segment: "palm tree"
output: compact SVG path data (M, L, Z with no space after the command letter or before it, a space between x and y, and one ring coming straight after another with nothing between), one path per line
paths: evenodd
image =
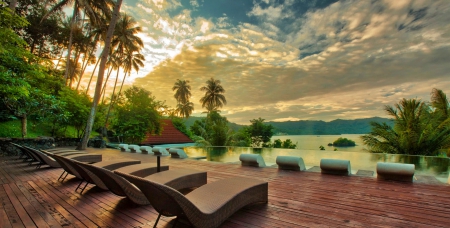
M211 104L207 104L205 108L207 110L201 113L205 113L207 114L213 112L221 113L220 112L222 111L217 108L219 107L216 107Z
M143 65L143 61L146 59L139 53L141 48L143 47L143 41L136 34L142 31L141 27L137 26L137 23L134 18L122 12L117 24L112 42L111 42L113 53L110 57L109 61L112 65L110 66L116 68L117 72L119 72L120 68L124 66L124 70L125 74L122 84L122 86L125 79L126 75L130 73L133 67L138 72L139 67ZM105 82L105 85L102 91L103 93L106 91L106 87L109 76L108 76ZM115 87L118 86L116 82ZM129 67L126 70L125 67Z
M368 135L362 136L363 141L369 148L369 152L382 153L404 154L419 155L436 155L441 148L446 148L450 146L450 129L449 120L444 121L440 121L433 115L432 111L427 103L414 99L402 99L399 103L394 106L385 106L385 112L394 118L394 127L384 123L371 122L372 130Z
M85 150L91 133L94 122L96 110L100 99L101 92L106 63L109 55L111 46L111 42L116 24L117 20L119 17L120 9L122 4L122 0L117 0L116 4L115 4L112 17L106 35L104 48L101 55L101 59L94 96L91 109L90 114L88 118L86 126L82 140L76 148L80 150Z
M192 113L194 109L194 105L193 103L188 101L189 102L183 103L178 103L177 106L176 112L180 114L181 118L182 117L188 118Z
M217 109L227 104L226 99L223 93L225 93L225 89L220 84L220 80L216 80L212 78L206 82L207 86L201 87L200 91L205 91L205 95L200 100L201 104L202 102L202 107L208 107L208 109L212 110Z
M81 70L81 66L79 62L74 62L74 60L70 59L70 64L69 62L70 67L69 68L68 79L67 79L69 82L69 87L72 87L72 83L76 80L77 80L77 76L80 75ZM66 69L67 64L66 61L63 61L63 67Z
M445 93L441 90L435 88L432 90L431 97L431 105L435 108L436 112L436 114L440 115L439 119L444 120L450 118L450 105Z
M177 79L177 81L174 85L172 89L174 91L176 91L174 95L175 98L179 104L185 104L189 102L189 98L191 97L191 86L187 83L189 83L189 80L183 80Z
M137 51L144 46L142 39L139 36L135 35L142 31L142 29L134 18L125 13L121 13L121 15L118 21L116 29L114 32L114 37L112 41L112 48L117 50L123 52L127 49Z
M121 93L126 76L130 74L132 69L134 69L138 71L140 67L144 66L143 62L145 59L143 55L139 53L135 53L131 52L132 53L125 53L125 57L123 63L124 73L125 71L124 77L122 81L120 89L117 95L115 97L115 90L117 85L117 81L118 77L116 77L116 79L110 102L107 113L105 123L105 129L106 127L109 119L109 115L115 101L114 98L118 99Z
M49 15L55 12L60 10L73 2L73 12L71 22L70 24L74 24L76 19L81 14L80 10L84 10L85 15L89 17L91 24L96 25L102 22L100 18L102 14L103 15L107 15L107 18L110 18L111 8L115 3L111 0L62 0L51 8L43 17L41 21L45 20ZM67 55L66 59L69 60L70 59L72 49L73 35L72 30L69 37L68 49L67 47ZM65 77L66 81L68 77L68 70L70 66L70 60L68 62L66 69Z

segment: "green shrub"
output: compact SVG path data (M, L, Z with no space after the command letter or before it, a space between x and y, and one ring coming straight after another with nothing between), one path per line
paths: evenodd
M352 140L345 138L339 137L341 138L339 138L335 141L333 142L333 146L338 147L345 147L356 146L356 143Z

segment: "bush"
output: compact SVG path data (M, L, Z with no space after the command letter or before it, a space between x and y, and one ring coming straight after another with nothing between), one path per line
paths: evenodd
M352 140L345 138L339 137L341 138L339 138L335 141L333 142L333 146L338 147L345 147L356 146L356 143Z

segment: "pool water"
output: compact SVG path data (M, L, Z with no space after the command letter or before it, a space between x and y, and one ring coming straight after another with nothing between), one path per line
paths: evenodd
M350 160L353 175L359 170L365 170L372 171L376 174L376 166L377 162L388 162L414 164L416 169L415 173L419 175L427 175L434 176L439 180L446 183L449 175L449 158L439 157L390 154L384 154L364 152L332 151L287 149L271 148L230 147L185 147L184 149L188 156L192 158L199 157L204 157L202 160L227 163L232 162L239 162L239 158L240 154L245 153L260 154L264 159L267 166L276 165L276 156L293 156L302 157L307 169L316 166L320 166L320 160L324 158Z

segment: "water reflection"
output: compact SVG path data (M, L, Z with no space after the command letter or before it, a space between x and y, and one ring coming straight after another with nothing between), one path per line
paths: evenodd
M319 166L321 158L341 159L350 160L352 169L354 173L358 170L367 170L376 171L376 162L389 162L414 164L416 168L416 174L423 175L432 175L445 180L448 178L449 168L450 163L448 158L423 156L402 155L388 154L378 154L358 152L331 151L311 150L295 150L289 149L267 148L232 147L186 147L185 150L189 157L206 157L206 160L220 162L239 162L239 154L246 153L260 154L264 159L267 165L272 165L276 163L276 156L297 156L302 157L307 168L314 166Z

